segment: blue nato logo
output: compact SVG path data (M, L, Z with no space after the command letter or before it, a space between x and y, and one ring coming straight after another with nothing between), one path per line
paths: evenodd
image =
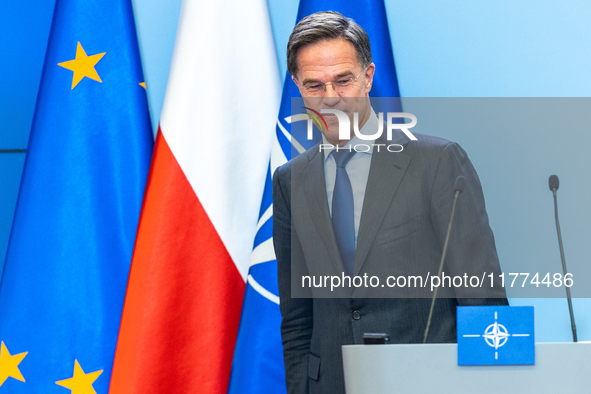
M522 365L535 364L534 311L533 306L521 306L517 307L503 306L477 306L473 307L457 307L457 332L458 354L458 365Z

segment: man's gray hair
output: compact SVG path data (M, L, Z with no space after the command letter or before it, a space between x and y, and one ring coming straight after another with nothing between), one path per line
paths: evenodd
M290 35L287 47L287 64L288 72L296 78L298 70L298 64L297 59L299 50L308 45L317 43L324 40L329 40L341 38L351 43L356 51L358 61L364 69L371 64L372 60L370 42L367 34L364 29L351 18L347 18L337 12L327 11L312 14L302 19L295 27Z

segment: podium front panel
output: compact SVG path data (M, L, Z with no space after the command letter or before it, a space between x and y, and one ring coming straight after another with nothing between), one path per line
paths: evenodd
M342 347L347 394L442 393L554 393L591 393L591 343L536 343L536 365L484 366L457 366L457 344L362 345L350 345Z

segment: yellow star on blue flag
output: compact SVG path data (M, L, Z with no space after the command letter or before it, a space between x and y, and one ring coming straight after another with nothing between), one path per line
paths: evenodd
M73 375L72 377L67 379L61 380L56 382L56 384L71 390L71 394L96 394L93 384L98 377L102 374L103 370L95 371L96 372L85 373L77 360L75 360Z
M69 61L58 63L58 65L69 70L73 71L72 88L71 86L72 91L84 77L103 83L95 68L96 64L101 60L105 53L101 53L89 56L87 55L80 42L77 43L76 55L75 59Z
M25 382L25 380L18 366L27 354L28 352L21 353L19 354L11 355L4 343L5 342L1 342L0 347L0 388L8 378L11 377L20 381Z

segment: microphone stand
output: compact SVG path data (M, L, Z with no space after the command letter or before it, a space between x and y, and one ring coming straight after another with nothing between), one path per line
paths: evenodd
M458 176L454 184L454 190L455 192L451 216L444 245L444 246L437 276L440 277L442 272L445 257L446 253L453 220L454 217L456 204L459 194L463 192L464 187L465 183L465 178L462 176ZM425 328L423 343L426 343L430 326L435 302L439 286L438 285L435 289L430 308L426 329Z
M560 250L563 272L566 277L567 272L562 241L560 228L557 209L557 194L556 192L558 188L558 177L554 175L550 177L550 188L553 193L555 214L555 218ZM566 290L569 309L573 339L574 342L577 342L577 336L572 304L572 300L569 287L565 286ZM555 177L554 179L551 177Z

